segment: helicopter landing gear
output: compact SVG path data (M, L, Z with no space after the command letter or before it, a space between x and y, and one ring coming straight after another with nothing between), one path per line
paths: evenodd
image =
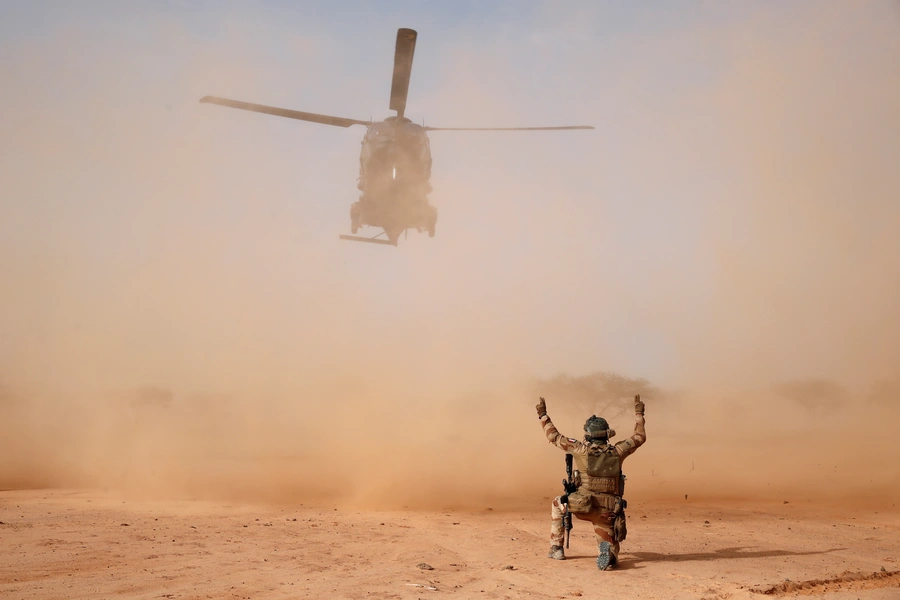
M353 204L352 203L350 212L351 220L351 231L354 235L358 232L360 225L360 207L359 202L357 202Z
M429 214L427 230L430 238L433 238L435 235L437 216L437 210L434 206L429 206Z

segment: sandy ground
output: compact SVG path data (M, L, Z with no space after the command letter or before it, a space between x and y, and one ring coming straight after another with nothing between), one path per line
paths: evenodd
M594 564L596 546L587 524L576 521L566 562L548 560L549 506L546 501L518 511L352 511L327 506L261 505L199 501L139 501L96 491L22 490L0 492L0 595L3 599L58 598L395 598L567 598L571 597L736 599L765 597L802 595L835 599L900 599L900 514L870 511L841 512L799 504L699 504L689 501L676 505L650 502L630 507L628 539L624 543L619 570L599 573ZM804 582L804 590L784 590Z

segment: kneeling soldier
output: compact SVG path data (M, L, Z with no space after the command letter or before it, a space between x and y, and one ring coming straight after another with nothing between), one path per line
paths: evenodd
M584 442L562 436L553 424L547 414L545 401L542 397L536 407L539 418L549 442L573 456L577 467L574 483L579 487L568 495L568 511L579 519L591 522L598 540L598 552L597 565L600 570L605 570L617 564L620 544L626 537L625 502L622 496L624 490L623 461L646 441L644 410L644 405L638 394L635 398L635 422L634 435L614 445L608 442L615 434L605 419L592 415L584 425ZM551 547L548 557L559 560L565 559L563 547L564 531L563 519L566 497L560 496L553 499L551 511Z

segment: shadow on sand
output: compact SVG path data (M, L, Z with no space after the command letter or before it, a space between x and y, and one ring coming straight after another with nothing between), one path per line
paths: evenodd
M668 554L648 552L629 552L620 558L619 567L623 569L640 568L640 564L646 562L665 562L704 561L749 558L766 558L790 556L804 556L822 554L843 550L847 548L834 548L818 551L759 550L753 551L746 550L742 547L728 547L709 552L674 554Z

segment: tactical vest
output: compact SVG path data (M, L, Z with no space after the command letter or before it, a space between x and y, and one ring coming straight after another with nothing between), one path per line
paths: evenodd
M622 494L622 475L621 460L614 446L609 444L592 444L588 447L587 456L587 477L582 477L582 485L592 492L597 493L610 494L618 496Z

